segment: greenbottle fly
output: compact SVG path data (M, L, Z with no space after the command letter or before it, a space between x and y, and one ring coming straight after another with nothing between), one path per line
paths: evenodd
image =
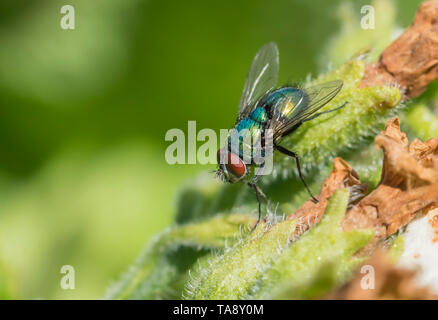
M245 183L254 190L258 203L258 219L254 229L261 219L261 199L269 200L257 184L260 177L266 174L265 159L276 151L295 159L299 177L313 201L318 202L311 192L302 175L299 157L296 153L281 146L280 143L283 138L291 134L305 122L309 121L323 114L339 110L347 104L345 103L339 107L327 111L317 112L325 105L335 97L341 89L343 84L342 80L331 81L306 88L295 86L284 86L276 89L279 67L278 49L276 43L268 43L261 48L254 58L245 82L243 92L239 103L238 114L235 126L228 136L225 145L217 152L218 166L216 174L223 182L234 183L240 181Z

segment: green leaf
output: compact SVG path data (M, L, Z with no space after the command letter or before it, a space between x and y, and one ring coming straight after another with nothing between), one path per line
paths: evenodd
M248 238L238 243L232 248L223 254L218 256L197 268L193 274L193 279L188 286L187 298L192 299L240 299L245 298L249 290L254 284L257 278L261 276L266 268L277 259L288 245L289 238L296 227L296 221L285 221L275 225L271 228L263 224L258 226L255 233ZM263 230L268 227L267 231Z
M291 237L297 225L296 221L288 220L280 222L271 227L267 225L260 225L250 237L242 240L223 253L203 260L192 273L192 278L187 286L187 293L185 297L189 299L222 299L271 298L284 292L285 286L289 288L293 286L294 298L308 297L341 283L361 260L352 257L354 253L365 245L371 240L373 232L369 230L358 230L343 232L339 224L345 214L348 202L349 193L345 188L337 191L329 201L324 217L320 223L312 228L300 238L294 242L290 244ZM320 279L320 272L322 267L333 263L332 272Z
M253 217L246 215L219 215L208 220L169 228L155 238L147 247L135 265L109 291L106 297L110 299L148 299L171 298L181 298L184 280L187 276L186 272L197 259L209 253L214 249L222 249L236 241L241 232L247 230L255 221Z
M309 298L312 291L322 293L318 288L312 288L312 284L318 284L318 275L323 267L332 264L334 269L332 279L324 283L339 284L346 280L351 271L357 266L361 259L353 258L353 254L366 245L372 238L373 230L358 230L343 232L340 227L340 223L345 214L348 203L349 192L345 189L338 189L329 201L324 215L320 223L312 228L288 248L284 252L269 269L264 272L262 277L250 297L255 298L270 298L275 297L286 290L290 292L289 299L296 299Z

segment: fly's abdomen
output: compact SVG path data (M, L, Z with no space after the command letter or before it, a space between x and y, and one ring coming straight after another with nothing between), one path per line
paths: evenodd
M306 93L302 90L298 88L292 87L285 87L276 90L267 95L263 102L264 105L271 109L271 112L284 118L288 118L294 116L292 115L300 113L301 109L307 107L308 102L308 98Z

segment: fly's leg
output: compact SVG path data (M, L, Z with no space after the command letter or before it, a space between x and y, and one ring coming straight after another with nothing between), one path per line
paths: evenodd
M314 203L317 203L318 201L313 195L303 177L301 170L301 168L298 155L295 153L280 146L276 145L275 148L280 152L288 156L295 158L299 176L308 193L312 199Z
M329 110L321 112L319 112L301 121L301 123L309 121L316 118L317 117L323 114L330 113L338 110L346 106L347 103L348 105L348 102L345 102L344 104L339 107L338 107L334 109Z
M255 185L261 176L263 176L264 166L265 166L265 162L264 162L262 163L261 163L251 183Z
M256 185L258 180L264 175L263 172L265 168L265 162L264 162L262 163L261 163L253 179L252 180L251 184L256 186L255 187L258 189L259 194L265 199L268 213L269 213L269 208L270 202L266 195L265 195L261 189L261 188ZM260 220L260 215L258 220L259 222Z
M255 192L258 204L258 219L255 225L251 231L255 230L261 220L261 197L263 197L267 202L268 204L268 199L267 197L259 187L254 183L247 183L249 187L251 187L254 191Z

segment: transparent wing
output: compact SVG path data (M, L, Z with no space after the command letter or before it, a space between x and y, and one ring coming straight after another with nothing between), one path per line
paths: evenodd
M274 140L288 134L293 129L315 113L335 97L341 89L343 84L343 80L335 80L310 87L302 90L302 97L296 105L286 114L283 110L285 105L287 105L287 101L281 103L282 108L274 108L273 117L270 126L274 131Z
M276 86L278 80L279 62L277 44L270 42L262 47L255 56L245 82L243 92L240 100L238 112L238 121L246 116L255 108L255 104L259 98L272 88Z

